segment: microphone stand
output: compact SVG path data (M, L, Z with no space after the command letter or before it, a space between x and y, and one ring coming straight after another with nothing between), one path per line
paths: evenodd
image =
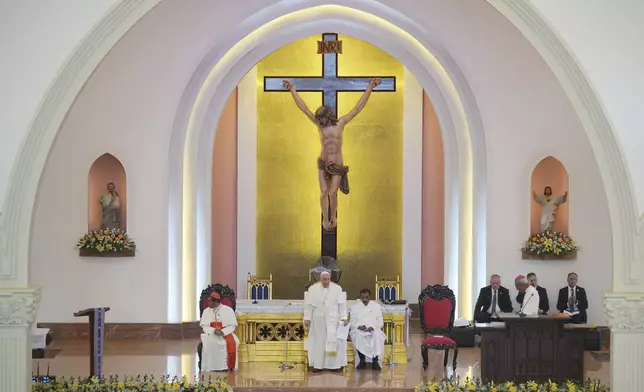
M386 313L389 315L389 321L391 322L392 328L391 351L390 360L388 364L389 367L392 368L400 365L395 362L395 326L392 313L389 310L382 301L379 301L380 306L385 309Z
M522 318L527 316L523 311L534 295L534 293L531 294L531 295L525 303L526 304L522 306L518 314L520 318L521 317Z
M292 369L296 366L295 365L288 362L288 343L290 336L289 334L290 328L287 328L285 334L285 361L281 363L279 367L282 371ZM284 306L282 314L283 313L285 313L287 308L292 305L297 305L294 303L289 302L289 303Z

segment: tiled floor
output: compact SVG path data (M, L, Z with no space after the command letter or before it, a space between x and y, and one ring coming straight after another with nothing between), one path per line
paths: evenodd
M362 388L412 388L424 379L441 378L452 373L450 368L446 374L442 366L442 353L434 352L430 354L430 366L426 373L422 371L419 347L415 345L408 348L407 363L391 368L385 365L380 373L370 370L360 371L350 368L341 373L326 373L315 374L304 371L303 365L298 365L293 369L281 372L277 363L260 363L240 364L239 372L232 374L212 374L213 377L226 377L232 385L250 387L318 387L322 389L347 387ZM107 341L105 347L104 371L106 375L114 374L125 375L151 374L157 376L168 374L193 378L197 375L196 340L177 341L167 340L165 341ZM49 366L50 374L58 376L89 376L89 346L87 342L71 340L54 342L48 347L54 353L60 349L54 358L34 360L33 368L34 374L38 366L41 374L46 373ZM459 352L459 362L455 373L461 377L478 377L480 373L480 356L478 348L461 348ZM586 377L599 379L604 383L609 384L610 363L605 360L604 356L594 356L587 352L585 362ZM411 341L416 342L420 340L420 336L414 336Z

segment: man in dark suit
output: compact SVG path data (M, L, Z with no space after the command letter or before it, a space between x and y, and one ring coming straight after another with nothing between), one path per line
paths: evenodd
M587 296L584 288L577 286L578 278L577 274L573 272L568 274L567 280L568 285L560 290L558 295L557 308L562 313L565 311L571 313L571 323L582 324L587 322L587 312L588 305Z
M498 314L502 312L508 313L513 311L509 290L501 285L501 279L499 275L495 274L491 276L489 285L481 289L474 310L474 319L476 322L483 323L498 319Z
M537 277L535 273L532 272L527 275L528 282L534 287L535 287L539 295L539 314L546 314L549 310L549 301L546 289L542 287L537 285ZM519 304L522 304L524 299L524 292L519 291L517 295L516 300Z

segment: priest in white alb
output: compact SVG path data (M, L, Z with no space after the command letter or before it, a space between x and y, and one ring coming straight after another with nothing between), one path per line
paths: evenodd
M372 368L376 370L380 370L379 358L383 358L386 336L382 330L384 324L383 317L380 305L376 302L370 300L371 291L365 288L360 291L360 300L353 305L350 310L351 338L359 358L359 362L357 361L357 369L366 369L368 361L372 363Z
M203 330L201 337L203 345L202 354L201 369L203 372L222 371L232 371L238 368L237 349L239 344L239 340L234 333L234 331L238 324L234 310L228 306L221 304L221 295L214 291L209 299L209 307L204 310L201 318L200 325Z
M339 337L339 327L349 325L346 302L346 294L339 285L331 282L331 275L327 270L320 274L320 281L311 286L305 294L304 324L309 330L308 337L305 343L305 348L308 353L309 366L317 373L325 369L339 371L347 365L346 344L346 338Z
M518 289L524 294L523 299L519 313L528 316L539 316L539 307L540 297L538 292L536 288L532 286L525 276L520 275L515 278L515 284Z

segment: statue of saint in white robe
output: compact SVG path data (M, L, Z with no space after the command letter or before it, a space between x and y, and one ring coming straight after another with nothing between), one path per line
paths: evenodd
M201 338L203 344L202 355L201 370L205 372L216 371L225 371L238 368L237 348L240 342L234 332L238 324L234 310L226 305L220 305L216 308L206 308L203 313L201 318L200 325L203 330ZM215 330L221 330L224 336L219 336L215 334Z
M308 337L305 343L305 349L308 353L309 366L315 369L339 369L347 365L346 340L338 339L338 329L341 323L348 318L346 303L346 294L339 285L330 282L329 287L325 288L318 282L310 287L305 295L304 321L310 321Z
M539 309L540 297L538 292L536 288L530 285L525 291L524 298L521 307L521 312L528 316L534 316L539 315Z
M382 360L384 352L386 336L382 330L384 323L381 308L378 302L370 301L365 306L362 301L358 301L350 309L351 338L354 346L357 351L364 355L367 363L373 362L373 358L377 357ZM374 329L370 332L364 331L357 329L362 326ZM360 361L356 360L356 367Z
M541 232L550 231L554 231L554 225L556 218L556 213L558 206L565 202L567 198L567 192L563 195L558 197L546 196L541 196L533 192L533 196L534 200L542 206L541 216L540 221L540 226Z

